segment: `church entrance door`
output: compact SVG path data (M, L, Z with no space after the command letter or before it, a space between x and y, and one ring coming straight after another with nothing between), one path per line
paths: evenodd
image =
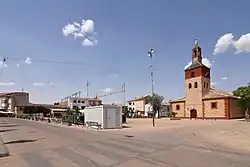
M197 110L195 109L191 109L190 112L190 119L195 118L196 120L197 116Z

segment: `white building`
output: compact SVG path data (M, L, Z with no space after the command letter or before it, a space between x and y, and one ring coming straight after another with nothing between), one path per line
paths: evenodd
M59 105L65 106L70 108L77 107L80 109L83 109L88 106L95 106L100 105L102 104L102 100L101 100L97 98L86 98L72 97L68 97L64 99L59 102Z
M20 107L25 106L29 104L29 93L25 92L9 92L7 93L0 93L0 109L1 113L14 113L16 114Z
M137 113L137 115L148 117L151 113L151 115L153 114L152 111L153 111L152 107L150 103L146 104L146 98L149 96L147 95L145 96L139 97L128 101L128 108L136 113ZM158 112L157 111L155 117L160 117L165 116L170 112L169 106L170 106L168 102L167 101L163 101L162 104L162 108L160 112L159 113L160 115L158 116Z
M122 128L122 107L120 106L114 105L110 105L104 104L106 105L95 106L87 107L83 110L80 110L84 113L85 121L86 122L93 122L97 123L102 126L100 127L103 129L111 129Z

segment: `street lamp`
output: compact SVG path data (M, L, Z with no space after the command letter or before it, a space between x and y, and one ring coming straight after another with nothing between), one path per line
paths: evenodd
M151 70L150 75L151 73L151 85L152 83L151 87L152 85L151 90L151 102L153 114L153 117L152 122L154 128L155 126L155 113L153 105L154 107L154 84L153 69L153 63L152 61L154 50L152 47L150 50L149 48L148 55L151 61L151 65L150 66Z

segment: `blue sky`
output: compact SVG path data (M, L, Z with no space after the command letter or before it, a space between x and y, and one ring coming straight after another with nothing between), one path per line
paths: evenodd
M105 1L89 0L78 0L74 1L58 0L51 1L47 0L39 1L28 0L18 1L0 1L0 55L7 58L7 67L3 67L0 77L0 91L19 91L23 89L31 93L30 98L32 102L46 103L53 102L76 91L80 90L86 95L85 83L88 79L90 83L89 95L93 97L95 93L106 94L101 91L109 87L113 91L119 91L126 80L127 89L126 100L149 93L151 88L149 70L150 61L146 53L150 47L156 48L153 60L155 75L155 90L167 100L184 96L184 67L191 61L191 49L197 37L203 50L203 58L207 58L212 65L212 82L216 84L215 88L226 90L234 90L237 86L248 83L250 79L245 71L249 71L250 51L250 38L249 29L250 23L247 18L250 14L248 7L250 2L243 0L239 2L231 0L225 1L207 1L191 0L187 1L173 0L125 0L109 0ZM65 36L62 30L67 24L80 23L84 20L93 20L94 28L85 30L90 32L76 38L72 35ZM40 63L34 60L66 61L87 63L85 65L73 65ZM122 94L102 98L106 102L123 102ZM94 42L93 46L83 46L82 41L89 39ZM24 60L29 57L31 61L25 64ZM215 45L217 49L214 55ZM216 46L217 40L221 38ZM19 60L10 59L14 57Z

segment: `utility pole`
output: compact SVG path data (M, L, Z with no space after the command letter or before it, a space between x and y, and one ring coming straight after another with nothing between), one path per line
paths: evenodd
M86 85L87 93L86 91L87 97L88 99L89 87L89 83L88 79Z
M154 81L153 66L153 61L152 63L154 49L152 48L150 48L149 52L148 50L148 55L151 61L151 66L150 64L151 73L150 71L151 77L151 85L152 83L151 87L152 85L151 90L151 101L152 99L151 104L153 113L153 117L152 122L154 128L155 126L155 118L154 103Z
M126 82L124 82L123 85L122 90L124 93L124 108L126 105L126 84L125 86Z

